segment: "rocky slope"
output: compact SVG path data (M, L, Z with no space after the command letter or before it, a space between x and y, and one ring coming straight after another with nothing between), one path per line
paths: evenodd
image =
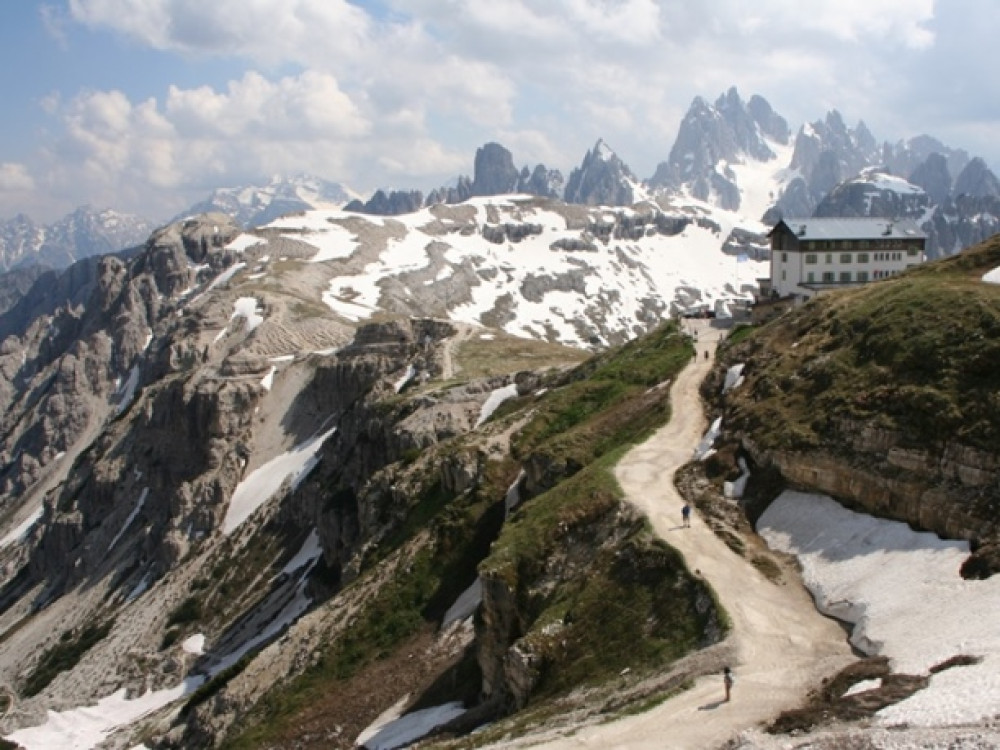
M564 369L582 358L581 351L446 319L403 315L450 298L445 285L476 278L472 261L452 258L443 243L471 235L480 254L495 246L513 253L531 216L550 222L562 208L485 202L456 213L428 212L419 223L435 227L396 285L382 281L381 322L361 324L352 315L343 283L380 259L413 228L343 214L307 214L305 225L276 224L247 235L221 214L195 218L157 230L134 258L104 256L42 281L3 317L0 506L5 536L0 543L0 626L9 647L0 654L0 672L15 704L3 719L7 734L29 748L66 740L59 727L74 726L73 708L99 702L108 746L208 747L244 731L250 743L349 747L366 724L410 693L409 705L457 699L473 710L454 731L517 709L537 697L560 695L582 678L604 680L628 667L637 674L719 638L725 627L704 587L622 502L600 460L667 418L665 383L690 356L689 342L670 327L620 353L607 353L579 369ZM584 253L628 258L613 237L626 230L659 237L671 222L654 211L641 223L629 214L612 221L599 209L605 227ZM576 289L572 276L550 282L539 268L519 283L527 300ZM589 666L579 661L598 637L630 643ZM318 685L338 701L314 716L298 702ZM371 691L379 654L395 661L399 678ZM599 335L620 336L635 321L595 316ZM618 616L591 627L599 608L623 596ZM560 216L582 229L592 225L583 211ZM156 712L133 726L140 698ZM569 245L551 250L555 258L575 257ZM411 266L426 248L427 272ZM50 709L66 715L45 725ZM469 615L483 601L475 627Z

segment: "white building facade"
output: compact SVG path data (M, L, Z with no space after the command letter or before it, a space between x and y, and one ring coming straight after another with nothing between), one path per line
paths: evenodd
M888 278L924 261L926 236L913 221L876 218L807 218L780 220L770 233L771 247L771 295L778 298L793 297L808 298L826 290L848 287Z

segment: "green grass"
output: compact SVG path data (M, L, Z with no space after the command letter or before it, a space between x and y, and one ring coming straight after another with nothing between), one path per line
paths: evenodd
M608 452L640 441L669 420L668 388L652 388L665 383L675 377L691 359L693 350L686 338L680 335L673 324L668 324L649 335L584 363L567 376L561 386L554 388L533 404L535 417L515 437L514 456L522 460L530 456L552 467L553 480L570 475Z
M992 452L1000 434L1000 287L981 282L982 273L1000 264L1000 240L994 240L954 258L921 267L899 277L851 291L822 296L752 333L745 344L756 355L746 386L732 396L735 408L729 422L733 429L752 432L762 448L810 449L836 442L845 420L864 423L900 433L904 445L919 447L937 446L952 441Z
M620 448L530 502L509 521L480 570L484 577L501 579L514 595L525 634L520 638L521 648L535 654L540 676L533 692L533 701L553 697L581 685L602 683L617 676L623 668L646 670L660 668L705 642L707 632L723 633L727 628L717 606L704 606L714 601L702 583L690 575L679 553L654 536L645 520L624 510L620 489L610 471L626 448Z

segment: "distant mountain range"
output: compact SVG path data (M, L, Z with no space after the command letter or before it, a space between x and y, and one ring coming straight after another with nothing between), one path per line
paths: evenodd
M137 216L118 212L110 209L99 210L84 206L54 223L47 225L37 224L22 213L9 221L0 222L0 271L7 271L18 266L35 265L64 268L85 257L105 254L140 245L147 239L154 226L152 222Z
M266 184L215 189L207 199L193 205L179 215L176 219L198 214L216 212L231 216L238 224L246 228L262 226L283 215L311 209L340 207L357 196L354 192L339 184L308 175L298 175L290 178L275 176Z
M754 242L761 246L766 229L783 216L872 216L916 219L928 234L928 254L933 257L951 254L1000 232L1000 182L983 161L926 135L896 142L879 142L862 121L850 128L836 110L792 133L785 119L757 94L745 102L734 87L711 104L697 96L682 121L668 159L658 165L652 177L641 181L602 139L598 141L564 183L561 174L542 165L517 171L512 154L499 143L487 144L476 153L474 178L460 177L455 188L434 190L425 197L419 192L378 191L369 201L354 200L346 206L347 210L386 215L408 213L427 206L464 201L470 197L517 193L560 198L569 204L625 206L651 200L662 208L699 207L738 215L737 224L758 224ZM733 252L745 252L745 244L725 239Z
M524 194L584 205L627 206L649 199L664 209L695 205L730 212L759 225L754 241L761 246L766 229L783 216L874 216L915 218L929 235L928 252L931 257L951 254L1000 231L1000 182L983 161L924 134L898 143L879 142L862 121L850 128L836 110L792 133L786 120L757 94L744 101L734 87L711 103L697 96L683 119L667 160L659 164L650 178L642 181L600 138L566 180L560 171L541 165L517 167L511 152L499 143L487 143L475 152L473 177L459 176L453 185L430 190L379 190L366 200L343 185L311 176L275 177L263 184L221 188L174 218L212 212L224 213L246 228L260 227L283 215L313 209L336 208L376 215L401 215L434 205L460 203L473 197ZM0 224L0 271L34 263L62 269L78 259L137 246L149 236L153 223L136 216L83 207L54 224L43 226L22 215Z

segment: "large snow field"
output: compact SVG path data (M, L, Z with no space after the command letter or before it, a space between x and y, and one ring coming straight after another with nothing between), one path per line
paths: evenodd
M970 553L967 542L943 540L931 533L917 533L904 524L849 511L828 497L786 490L769 508L758 522L758 530L771 547L796 555L801 563L804 581L822 611L854 624L851 641L867 654L888 656L896 673L927 674L930 668L958 655L982 658L979 664L951 668L931 676L929 687L876 715L884 725L944 726L978 722L996 716L1000 705L1000 575L985 581L963 580L958 569Z
M756 279L767 271L767 263L752 261L737 263L737 259L721 252L721 245L735 225L763 232L760 221L703 205L704 212L720 223L719 233L693 223L674 237L656 235L635 240L613 240L606 245L597 241L593 250L562 250L551 247L559 239L580 239L580 231L566 229L566 219L557 212L538 207L520 206L510 199L478 198L465 203L477 211L477 224L487 226L487 205L499 209L501 222L530 223L543 227L541 233L528 236L518 242L488 243L476 232L469 235L453 232L441 237L423 230L434 218L428 209L392 218L406 227L405 237L388 239L384 252L359 273L332 278L323 299L332 310L356 321L378 308L384 279L407 273L426 273L425 285L450 277L456 268L469 265L494 274L492 279L481 277L471 290L472 301L453 307L448 316L457 321L480 325L484 314L492 310L500 296L519 289L532 276L573 278L585 293L551 290L531 302L514 293L513 319L504 326L507 333L545 338L554 329L563 343L584 345L574 322L584 318L587 307L602 303L614 325L631 330L644 303L653 298L669 304L680 286L700 289L705 303L750 296L740 292L756 286ZM338 242L340 257L346 257L358 246L355 238L345 234L326 238L328 222L323 223L323 239L310 234L317 221L313 213L283 220L305 231L298 239L321 247L325 241ZM755 184L775 180L773 163L753 166ZM605 221L613 222L617 213L631 213L630 208L609 209ZM432 255L431 244L440 249Z

